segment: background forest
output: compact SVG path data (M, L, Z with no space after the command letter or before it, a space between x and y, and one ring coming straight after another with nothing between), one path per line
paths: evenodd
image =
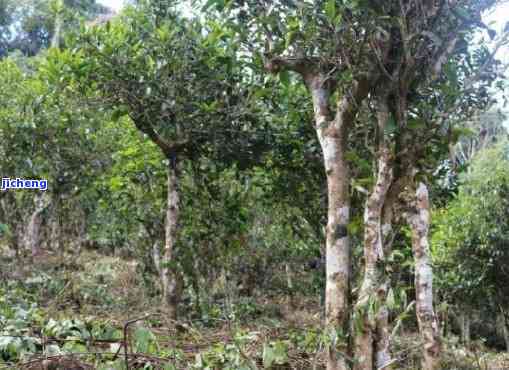
M404 369L509 369L509 145L506 114L508 22L490 22L494 13L500 19L507 2L491 0L194 0L132 0L118 13L93 0L0 0L0 178L47 179L48 189L8 189L0 191L0 369L308 369L347 370Z

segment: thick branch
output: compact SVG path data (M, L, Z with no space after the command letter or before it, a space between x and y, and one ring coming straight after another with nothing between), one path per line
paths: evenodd
M316 58L300 57L274 57L264 56L264 65L265 69L271 73L275 74L284 71L293 71L298 73L303 76L307 75L315 70L318 64L318 60Z
M443 67L447 61L449 57L453 52L459 39L459 36L453 36L447 43L445 47L441 49L439 53L437 53L434 59L436 62L432 65L431 72L432 80L438 79L441 74Z
M189 140L185 139L173 141L168 141L162 138L152 126L144 124L137 120L131 117L135 125L138 129L149 137L151 141L155 143L162 151L166 158L170 158L174 156L174 154L181 152L182 148L189 143Z
M337 129L344 130L348 129L349 125L353 120L359 110L362 101L366 98L370 91L371 86L375 84L376 82L377 73L372 73L367 76L353 81L349 93L345 94L342 99L339 99L338 102L335 120L335 125Z

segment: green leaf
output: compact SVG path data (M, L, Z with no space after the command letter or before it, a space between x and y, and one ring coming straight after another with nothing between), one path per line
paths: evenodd
M408 123L408 127L412 129L419 129L425 127L425 122L421 119L409 119Z
M280 365L281 365L287 362L288 358L288 348L285 342L281 341L277 341L274 345L275 362Z
M283 86L288 87L290 84L290 75L288 71L284 71L280 73L279 74L279 79Z
M285 43L285 49L292 45L293 43L296 39L299 34L299 31L292 30L287 33Z
M8 234L9 232L9 226L5 224L1 223L0 224L0 236L4 234Z
M145 353L150 353L151 348L155 341L155 336L148 328L139 327L135 329L134 335L136 352Z
M403 305L403 306L407 306L407 298L406 289L405 291L404 289L400 291L400 299Z
M210 0L203 6L202 11L206 11L212 7L214 7L218 10L222 10L223 9L225 5L225 1L223 0Z
M263 364L265 368L270 368L274 362L275 360L275 353L274 349L268 344L266 343L264 344L263 353Z
M13 339L13 337L5 336L0 336L0 350L6 349L9 344L10 344Z
M83 353L87 352L87 348L84 344L76 342L67 342L63 345L62 349L67 352L72 353Z
M268 344L264 344L263 355L263 363L265 368L270 368L274 364L280 365L285 364L288 360L288 348L287 344L283 341L278 341Z
M111 117L111 120L114 122L118 122L120 118L126 115L127 113L125 109L123 108L119 108L114 111Z
M359 7L359 0L351 0L345 3L347 7L348 6L351 9L355 9Z
M325 13L327 16L329 20L329 21L334 22L334 20L336 16L336 4L335 0L327 0L327 1L325 4Z

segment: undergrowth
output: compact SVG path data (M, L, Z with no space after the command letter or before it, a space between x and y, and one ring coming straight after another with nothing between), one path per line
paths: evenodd
M101 370L132 369L211 369L243 370L264 369L324 369L324 354L327 346L337 344L337 336L323 331L318 298L303 296L293 297L291 305L286 296L258 297L240 297L232 303L219 300L202 305L200 318L183 311L179 323L166 320L164 312L158 305L156 295L148 296L142 273L134 263L119 258L99 256L88 252L77 260L49 257L35 269L24 269L32 264L4 263L0 285L0 369L97 369ZM463 349L456 341L445 342L444 369L454 370L507 368L506 357L487 352L480 347L475 351ZM408 331L394 341L395 369L417 369L420 353L418 336Z

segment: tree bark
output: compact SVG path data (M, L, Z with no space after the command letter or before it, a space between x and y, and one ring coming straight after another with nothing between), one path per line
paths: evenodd
M169 160L167 179L167 201L165 231L165 239L164 252L161 259L161 267L160 265L163 293L163 302L166 306L169 318L173 320L177 320L177 310L181 292L181 278L179 274L177 265L174 254L178 235L179 208L178 172L175 154Z
M9 240L10 247L14 250L16 258L20 258L20 250L24 245L24 241L23 236L25 232L24 224L17 222L15 223L11 220L18 220L22 218L19 209L16 205L16 200L13 195L13 192L9 192L0 192L0 222L8 226L11 234Z
M287 286L288 291L291 296L293 293L293 272L289 263L287 261L285 264L285 271Z
M47 208L48 203L43 193L39 193L41 194L36 194L34 202L35 206L34 210L31 215L27 226L26 233L26 246L31 252L31 256L34 257L40 254L40 245L41 241L40 234L42 222L43 221L42 216L43 211Z
M333 343L328 350L327 361L327 370L341 370L348 369L344 356L348 349L346 341L349 302L350 256L349 236L347 227L349 222L350 212L349 186L350 178L349 168L346 158L347 122L332 122L328 105L329 91L323 87L324 82L319 75L308 81L308 87L312 94L314 109L315 126L322 151L327 180L328 194L328 221L326 231L326 293L325 297L326 323L327 329L333 331L339 331L341 336L338 343Z
M190 282L193 290L195 294L194 308L196 313L201 317L202 313L202 301L200 285L200 275L206 275L202 269L200 269L200 264L197 258L194 262L194 268L192 273L190 277ZM202 276L203 277L207 280L206 277Z
M56 4L57 7L55 17L53 36L52 35L50 46L54 48L59 48L62 30L62 15L64 5L62 1L57 1Z
M499 322L501 327L501 331L504 341L506 349L509 353L509 331L507 323L506 316L505 312L501 310L499 314Z
M162 282L163 278L162 277L161 262L160 243L157 239L157 241L155 241L152 247L152 257L154 265L155 268Z
M392 181L392 175L391 155L389 149L384 146L379 151L377 180L373 190L367 200L364 215L364 255L365 261L364 278L360 290L355 310L356 320L360 325L356 325L355 342L355 356L356 362L354 368L358 370L372 370L383 366L391 360L388 352L387 317L388 313L384 305L387 288L387 283L384 278L384 253L382 233L382 212L387 193ZM387 111L378 113L388 115ZM377 317L379 322L377 333ZM383 338L383 342L378 340Z
M423 356L422 365L422 370L434 370L439 368L439 360L441 348L439 327L433 306L433 273L431 264L429 243L428 236L430 224L430 208L428 191L426 185L420 183L415 193L415 198L410 206L411 210L408 216L408 222L412 232L412 248L414 256L415 268L416 310L419 329L423 344L422 352Z
M61 252L61 237L62 233L61 222L61 218L60 211L61 213L60 200L56 195L53 199L52 214L51 220L50 243L51 249L56 252Z
M76 234L75 247L73 251L75 256L79 256L84 245L86 240L87 220L87 214L84 208L79 205L76 210L76 214L77 218L76 223Z
M364 277L355 306L354 319L354 330L355 363L354 370L370 370L383 367L390 362L389 343L388 308L384 305L389 283L385 276L385 269L383 264L385 251L384 244L390 231L392 219L391 213L388 209L384 212L387 196L393 180L393 163L391 151L386 141L385 129L390 117L387 92L383 91L376 99L379 149L377 155L377 167L376 182L366 202L364 214Z
M322 149L324 165L327 177L328 199L328 219L326 231L326 269L325 314L326 328L337 339L329 346L327 357L327 370L344 370L349 368L346 361L349 350L346 339L348 331L350 279L350 246L348 232L348 226L350 215L350 197L349 193L350 171L346 157L348 129L353 125L360 106L379 76L378 67L358 79L354 79L349 87L338 100L334 119L329 106L329 100L335 88L327 73L321 71L320 60L316 58L293 58L275 57L269 58L265 56L264 67L272 73L291 70L301 75L312 97L315 129Z
M291 309L295 307L294 291L293 276L293 271L291 266L289 262L285 262L285 270L286 280L288 292L288 305Z
M461 340L462 344L468 347L470 344L470 337L471 339L470 330L470 317L468 313L464 311L460 314L459 319L461 334Z
M384 303L379 310L376 321L376 330L375 357L377 368L381 370L386 368L396 360L391 358L390 349L390 341L391 335L389 321L389 307ZM389 256L392 252L392 247L396 233L394 232L393 227L394 208L397 202L399 196L401 183L402 179L395 180L393 177L392 183L386 195L383 211L381 231L384 255ZM382 283L381 290L384 294L384 298L387 298L387 293L390 287L390 277L386 275ZM396 171L393 167L392 172Z

